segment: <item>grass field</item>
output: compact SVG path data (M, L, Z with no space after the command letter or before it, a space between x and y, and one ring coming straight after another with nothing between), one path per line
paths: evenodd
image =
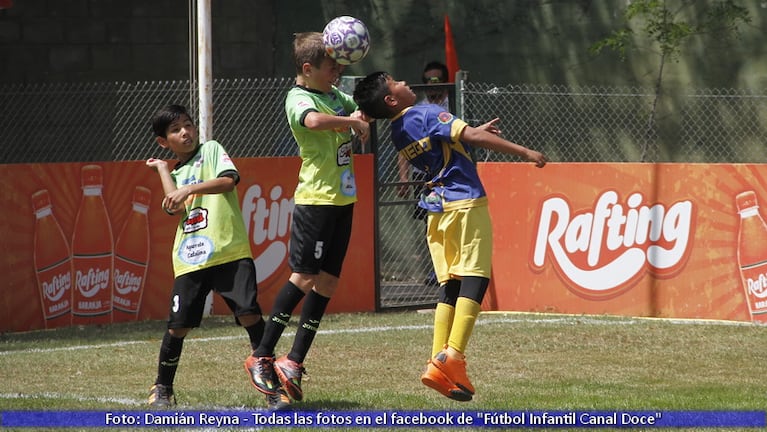
M481 314L467 351L468 371L478 392L472 402L456 403L421 385L419 378L430 352L432 313L406 311L385 313L337 314L326 316L305 365L309 376L304 380L305 399L291 408L304 411L447 410L453 411L582 410L696 410L764 410L767 406L767 327L740 323L505 313ZM144 410L147 392L156 374L156 358L165 322L151 321L100 327L84 327L0 335L0 408L4 410ZM241 363L249 353L246 335L227 317L210 317L187 337L175 385L179 411L218 409L262 410L265 400L250 384ZM278 356L288 350L294 328L290 326L278 345Z

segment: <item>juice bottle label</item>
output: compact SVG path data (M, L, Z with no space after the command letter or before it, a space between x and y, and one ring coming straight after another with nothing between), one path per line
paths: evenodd
M68 259L56 265L45 269L37 271L37 276L42 294L44 318L47 320L61 316L69 313L71 308L71 275L70 260Z
M112 262L111 254L106 256L84 257L77 256L73 257L75 286L72 313L79 316L92 316L110 314L112 307L111 301L112 294L110 289Z
M114 308L121 311L133 313L137 313L139 309L141 298L141 291L144 281L146 268L146 264L138 263L125 259L119 256L115 256L114 275Z
M67 241L61 228L53 214L50 194L47 189L41 189L32 195L32 206L35 214L34 255L35 270L39 289L44 323L46 328L54 328L71 324L72 286L72 267L70 250Z
M137 186L134 191L131 214L125 223L117 239L114 249L114 281L113 306L115 310L114 319L119 322L128 319L136 319L139 311L149 257L149 236L148 211L151 200L151 190L141 186Z
M744 286L749 308L753 321L767 322L767 261L754 265L742 267L741 270Z

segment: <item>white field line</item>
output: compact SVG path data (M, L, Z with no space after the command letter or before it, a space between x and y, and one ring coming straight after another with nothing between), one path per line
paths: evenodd
M519 318L513 317L515 313L503 312L483 312L476 326L489 325L529 323L542 324L557 324L620 325L631 325L636 324L649 319L643 318L613 318L579 315L562 315L518 313ZM144 406L147 401L127 398L84 397L79 395L46 392L34 394L6 393L0 393L0 400L7 399L34 399L38 398L68 400L75 400L85 402L95 402L126 406ZM56 348L0 351L0 355L51 353L65 351L96 349L108 347L120 347L138 344L156 344L156 341L127 341L112 343L81 345ZM432 325L409 325L407 326L387 326L365 327L351 329L319 330L320 334L353 334L409 330L430 330ZM750 326L755 324L746 322L703 320L671 319L651 319L673 324L690 325L723 325ZM224 336L204 338L189 338L192 343L239 339L243 336ZM286 332L282 337L290 337L296 333Z
M67 400L75 400L81 402L97 402L107 404L130 406L136 406L145 405L147 401L125 398L84 397L78 395L47 392L42 393L29 394L11 393L0 393L0 400L9 399L44 399Z
M36 399L71 400L81 402L96 402L113 406L142 407L146 408L147 404L147 399L137 399L113 397L85 397L80 395L49 392L30 394L12 393L0 393L0 400L21 399L27 400ZM241 405L243 406L219 406L195 407L194 410L216 410L225 411L229 410L268 411L267 407L256 407ZM183 408L183 403L178 406ZM184 410L180 407L179 410Z
M483 312L475 324L478 326L504 324L561 324L618 325L631 325L652 320L665 323L684 325L718 325L751 326L757 325L749 322L709 320L691 319L637 318L612 318L584 315L562 315L519 313L520 318L514 318L511 312ZM155 341L123 341L111 343L80 345L52 348L35 348L24 350L18 350L0 351L0 356L20 354L32 354L120 347L139 344L158 343ZM334 335L341 334L354 334L378 332L417 330L428 330L432 328L431 324L427 325L383 326L353 328L349 329L321 330L317 333ZM240 339L242 335L199 338L191 337L187 342L194 343ZM281 336L290 337L296 333L286 332Z

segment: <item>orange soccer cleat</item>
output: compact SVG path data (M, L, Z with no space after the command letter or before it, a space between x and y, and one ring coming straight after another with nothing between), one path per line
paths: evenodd
M421 382L425 385L435 390L449 398L458 401L468 401L472 400L472 395L459 387L454 383L430 360L427 364L426 370L421 377Z
M453 358L447 354L447 347L435 355L431 362L433 364L447 377L457 386L466 392L472 395L475 394L475 390L468 377L466 371L466 361Z

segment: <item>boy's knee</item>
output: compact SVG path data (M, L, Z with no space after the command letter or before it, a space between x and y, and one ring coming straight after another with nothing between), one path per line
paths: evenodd
M172 337L177 338L183 338L187 336L191 329L189 328L172 328L167 330Z
M249 327L256 324L262 320L262 315L258 314L247 314L249 315L244 315L237 317L240 323L243 327Z

